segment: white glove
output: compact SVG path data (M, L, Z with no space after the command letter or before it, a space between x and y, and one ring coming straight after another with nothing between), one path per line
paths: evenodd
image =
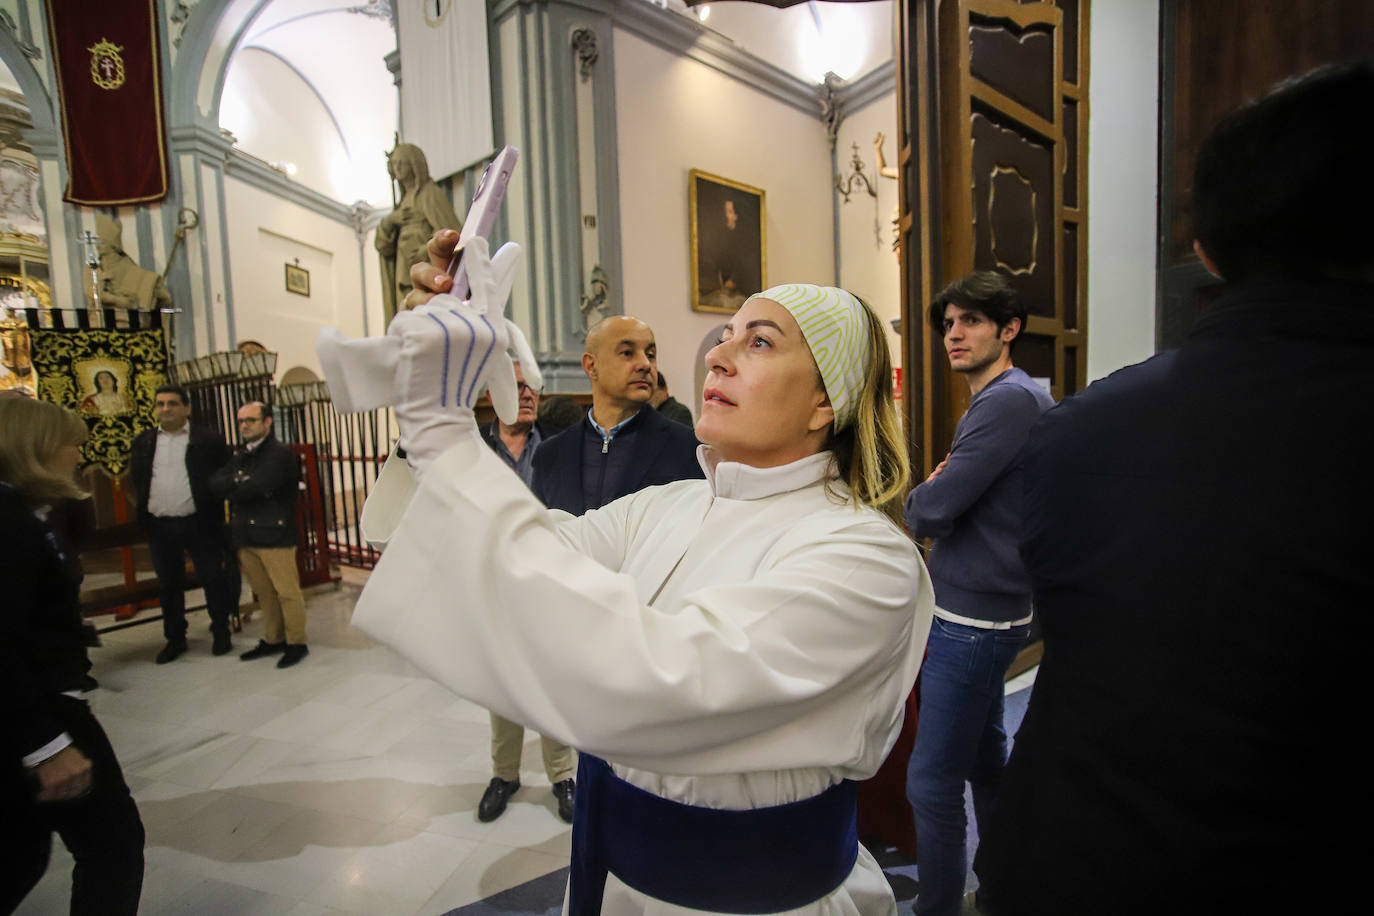
M334 328L323 329L316 345L336 409L346 413L394 405L403 445L410 463L419 473L460 438L477 432L472 407L484 390L490 390L493 407L502 419L513 423L518 413L518 390L507 346L513 348L531 386L540 387L542 378L525 335L503 315L520 256L519 245L508 242L490 259L486 239L474 238L464 248L472 295L466 302L449 295L435 296L429 304L395 315L385 338L351 341Z

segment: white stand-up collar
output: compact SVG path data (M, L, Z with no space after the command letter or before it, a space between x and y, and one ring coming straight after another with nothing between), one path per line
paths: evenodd
M735 462L721 460L717 452L709 446L701 445L697 451L697 457L714 495L721 498L741 500L754 500L801 489L836 476L832 451L824 451L788 464L769 468L759 468Z

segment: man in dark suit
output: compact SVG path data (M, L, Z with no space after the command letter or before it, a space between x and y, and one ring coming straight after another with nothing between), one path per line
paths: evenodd
M646 487L704 475L696 459L697 440L691 428L667 419L649 404L657 382L656 345L652 330L643 321L627 316L611 316L594 325L587 334L582 364L592 386L592 407L582 421L545 441L534 454L532 491L546 506L579 515ZM519 789L517 756L512 770L509 754L498 754L499 726L493 715L493 754L495 774L479 803L478 816L483 822L500 816L510 796ZM561 817L571 821L575 786L568 759L568 774L553 783ZM563 759L545 744L546 768L561 766Z
M691 428L669 420L649 405L657 381L656 345L652 329L642 321L628 316L612 316L595 325L588 333L582 364L592 386L592 407L584 421L545 442L535 455L533 492L548 506L578 515L644 488L704 475L696 459L697 440Z
M1366 62L1289 81L1220 121L1198 153L1193 190L1196 250L1202 265L1225 281L1224 292L1182 347L1117 372L1047 412L1031 436L1025 467L1026 527L1022 546L1044 635L1044 659L977 860L980 908L987 914L1327 913L1343 911L1359 899L1370 783L1353 708L1365 685L1374 565L1369 561L1374 417L1366 389L1374 379L1374 253L1367 223L1374 201L1359 124L1374 107L1374 63Z
M272 435L273 419L270 405L251 401L237 410L237 421L243 444L227 464L211 477L211 487L231 504L230 528L243 570L263 610L264 633L257 646L239 656L243 661L279 654L278 669L296 665L307 653L304 604L296 562L297 533L295 512L300 471L295 455Z
M205 592L213 637L212 652L218 656L231 651L230 618L238 599L238 571L229 548L225 527L223 500L210 491L209 476L225 464L231 452L217 430L190 422L192 410L186 389L171 384L156 389L154 408L159 427L141 432L133 441L130 458L139 520L146 532L153 566L157 575L166 644L156 657L158 665L172 661L187 650L185 608L185 554L189 553Z

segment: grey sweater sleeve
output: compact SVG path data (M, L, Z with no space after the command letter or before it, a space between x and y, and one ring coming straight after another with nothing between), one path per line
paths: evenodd
M905 508L905 520L916 536L938 538L949 534L957 521L1017 459L1027 440L1030 429L1039 420L1041 409L1034 396L1021 385L996 385L973 402L962 420L946 466L940 475L919 485L909 494Z

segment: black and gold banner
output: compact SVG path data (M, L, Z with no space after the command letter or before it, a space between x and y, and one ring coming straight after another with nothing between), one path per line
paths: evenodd
M160 200L168 193L168 172L162 103L161 62L156 0L103 0L97 3L47 0L46 9L61 112L64 147L69 178L64 200L92 206L124 205Z
M156 389L166 381L166 361L163 331L159 329L133 331L105 330L63 331L32 329L32 362L39 376L39 397L75 410L86 420L90 436L82 450L84 460L117 477L125 471L133 437L154 424L153 409Z

